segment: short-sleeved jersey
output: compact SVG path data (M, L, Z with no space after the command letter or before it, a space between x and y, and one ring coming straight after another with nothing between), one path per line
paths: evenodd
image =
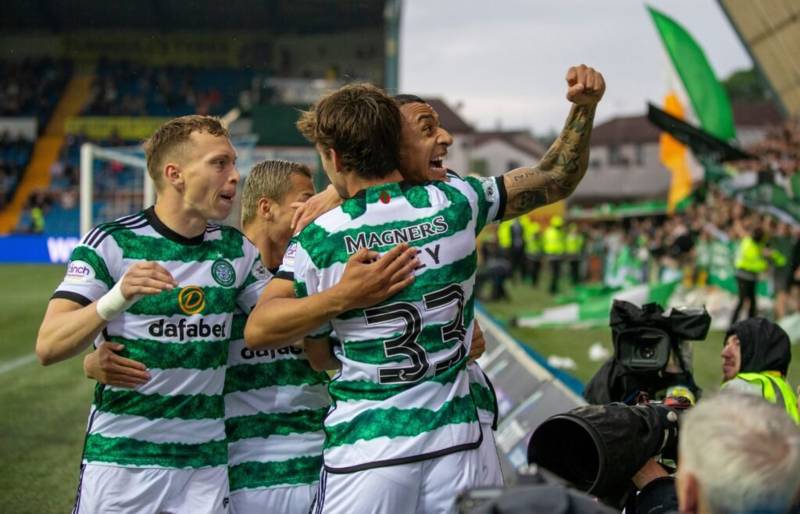
M252 350L245 346L243 337L246 315L239 313L234 315L224 393L229 459L229 482L231 491L261 489L312 484L318 481L322 464L322 453L324 438L323 421L331 402L327 391L328 375L312 369L302 348L293 346L276 349Z
M498 417L498 406L495 392L491 382L477 362L473 362L467 364L467 371L469 376L470 390L477 407L478 411L479 420L482 425L491 427L495 431L497 427Z
M325 419L325 468L332 472L347 472L414 461L472 448L480 444L481 432L466 365L473 324L473 289L477 260L475 239L484 225L502 215L505 191L501 180L451 177L449 181L412 186L399 182L370 187L310 224L291 243L277 277L294 279L298 298L330 288L341 279L347 259L363 246L382 253L403 241L419 249L420 266L413 284L390 299L373 307L346 312L310 335L324 335L334 328L341 343L334 350L343 367L328 386L334 405Z
M87 234L72 253L65 278L52 298L64 298L85 305L97 300L119 281L130 266L141 261L155 261L168 270L179 285L172 290L141 298L126 311L108 323L94 344L107 340L124 344L123 356L142 362L149 370L151 380L133 390L97 384L84 452L85 462L132 467L196 468L227 464L227 445L225 435L223 390L233 314L238 308L247 313L255 304L266 283L267 273L259 258L257 249L237 230L228 226L208 225L203 235L190 239L177 234L162 223L151 208L140 213L98 226Z

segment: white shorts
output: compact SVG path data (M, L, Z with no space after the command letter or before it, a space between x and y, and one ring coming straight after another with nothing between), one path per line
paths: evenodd
M73 514L219 514L228 512L228 479L226 466L198 469L131 468L91 464L86 464L81 474L80 487Z
M308 513L317 490L317 484L309 485L303 485L262 489L238 490L231 493L230 514L304 514Z
M311 513L316 514L452 514L456 512L455 500L460 493L468 489L479 487L488 487L504 483L491 429L484 432L484 440L479 448L457 452L440 457L411 463L370 469L346 474L335 474L322 470L318 493Z
M482 428L483 440L478 450L480 454L480 466L481 466L479 487L504 487L504 478L502 473L502 469L494 435L490 425L482 424Z

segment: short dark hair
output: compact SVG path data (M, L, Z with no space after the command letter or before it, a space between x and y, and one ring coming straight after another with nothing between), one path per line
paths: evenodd
M393 99L397 105L401 107L407 104L414 103L421 103L426 104L428 102L418 96L409 94L398 94L393 97Z
M311 109L302 113L297 123L298 129L309 141L326 149L335 149L339 155L345 168L353 170L362 178L382 178L399 168L399 154L402 126L402 118L398 107L394 101L378 88L369 84L350 84L320 98Z

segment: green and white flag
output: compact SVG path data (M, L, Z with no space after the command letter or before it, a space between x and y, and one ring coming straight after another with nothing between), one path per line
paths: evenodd
M679 281L674 282L635 286L595 298L546 309L536 314L517 318L516 325L525 328L535 328L576 327L592 327L607 326L609 321L609 314L613 301L619 299L639 305L655 302L666 306Z
M730 140L736 137L732 108L726 92L716 76L707 59L703 50L686 29L671 18L653 8L647 7L675 70L680 78L695 115L704 130L723 140Z

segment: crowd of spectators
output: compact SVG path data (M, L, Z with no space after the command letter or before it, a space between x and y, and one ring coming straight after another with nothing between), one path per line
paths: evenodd
M83 111L83 115L106 116L177 116L194 113L201 114L222 114L236 106L239 92L249 85L249 72L230 69L203 69L187 66L154 67L130 62L101 60L97 66L89 100Z
M0 210L11 200L24 171L25 167L30 159L33 147L33 142L21 135L13 136L8 132L3 132L0 136L0 193Z
M787 177L794 175L800 168L800 119L790 119L781 125L770 130L763 139L747 147L746 150L756 158L751 160L735 162L734 166L740 170L749 171L772 172Z
M44 124L55 106L71 74L72 66L68 61L44 58L35 60L27 59L20 62L0 61L0 117L12 117L37 116L40 127Z

